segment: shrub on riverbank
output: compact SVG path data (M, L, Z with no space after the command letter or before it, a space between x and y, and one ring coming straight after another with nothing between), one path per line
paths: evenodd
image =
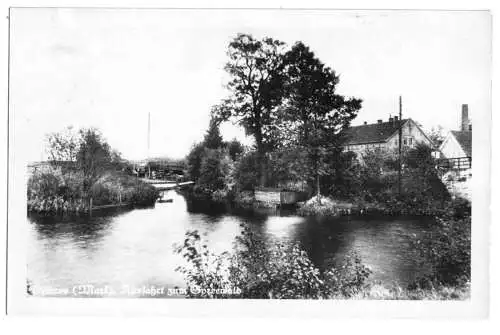
M242 235L237 238L232 254L226 253L218 255L209 252L196 231L187 233L184 243L176 248L177 253L181 254L187 261L188 265L177 268L185 276L189 298L237 298L274 299L301 298L312 299L329 298L341 296L347 298L359 293L363 289L371 271L361 263L360 258L354 254L349 256L341 267L325 271L321 271L313 265L307 254L297 244L289 245L278 242L267 245L253 234L249 228L244 228ZM232 293L236 289L238 294L228 294L223 291L228 288L232 288Z
M28 183L27 196L28 194L27 208L29 212L35 212L47 214L82 213L88 212L89 208L89 202L88 197L91 196L93 201L93 206L116 204L120 202L135 205L152 205L158 197L158 191L152 186L141 181L136 178L117 171L107 173L94 183L90 189L90 193L87 197L83 191L83 175L77 172L63 174L56 167L43 172L37 171L30 176Z

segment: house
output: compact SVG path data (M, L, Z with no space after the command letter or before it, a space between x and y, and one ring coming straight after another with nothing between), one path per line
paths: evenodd
M399 145L399 128L402 127L402 148L414 148L417 144L422 143L432 147L433 143L416 122L410 118L401 120L397 117L390 117L388 122L382 122L382 120L378 120L377 123L371 124L364 123L363 125L351 127L345 131L346 140L344 144L344 150L354 152L358 154L363 154L368 150L377 149L377 148L389 151L397 152Z
M448 160L449 164L455 168L462 169L462 168L466 169L470 168L472 159L472 126L468 116L468 105L462 105L461 128L459 131L450 131L441 145L439 149L442 158Z

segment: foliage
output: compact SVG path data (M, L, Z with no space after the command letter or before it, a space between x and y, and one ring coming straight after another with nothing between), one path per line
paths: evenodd
M134 205L145 206L149 206L154 204L159 195L157 189L153 186L146 183L140 182L133 188L133 191L130 197L130 203Z
M189 153L186 158L187 168L187 173L189 178L193 181L197 181L201 174L201 167L204 151L205 153L205 147L203 143L198 143L193 145Z
M415 283L413 287L427 288L438 285L455 285L460 286L470 282L471 276L471 217L468 215L462 217L458 216L445 215L436 217L436 227L432 232L418 240L414 243L414 247L428 260L432 267L432 273L422 278Z
M231 76L227 86L231 95L214 108L214 115L220 120L224 121L232 119L244 127L247 134L254 137L259 160L259 173L262 178L261 183L265 183L265 164L263 156L276 145L277 121L275 108L280 104L284 92L283 87L285 79L283 73L283 51L284 43L270 38L259 40L248 34L239 34L229 43L228 52L229 60L224 69Z
M428 135L429 139L433 142L435 148L439 148L442 143L443 143L445 139L444 130L442 126L437 126L439 127L433 127Z
M210 149L206 148L202 157L200 172L200 176L198 180L198 186L210 192L223 189L229 186L227 182L230 175L231 163L226 150L222 149Z
M77 164L78 168L83 174L83 188L86 195L88 196L91 187L104 173L110 169L112 161L111 154L111 149L108 143L103 138L101 133L96 129L91 128L89 129L81 129L80 132L81 142L77 154Z
M230 141L231 142L226 143L226 147L227 147L230 158L234 161L237 161L242 154L244 153L245 149L244 145L241 143L235 138Z
M240 158L236 165L235 172L235 179L238 190L254 190L255 187L259 185L259 175L258 171L259 165L258 154L254 151L250 151L243 154Z
M454 285L449 286L445 285L433 285L423 289L419 287L412 288L410 289L394 285L387 287L385 285L377 284L373 284L366 289L360 292L354 297L355 299L372 300L441 300L466 300L470 299L470 283L458 286Z
M100 205L118 203L120 199L124 202L135 204L153 204L158 195L156 190L153 186L145 184L119 171L125 171L129 163L123 159L118 151L112 149L97 129L80 129L77 134L70 127L61 132L47 135L49 157L52 164L50 168L40 171L34 171L28 181L28 209L40 212L64 212L69 211L80 212L88 209L89 198L92 197L94 205Z
M361 100L353 98L348 99L336 93L336 86L339 82L339 78L334 71L321 62L310 49L301 42L297 42L284 56L284 61L287 78L287 94L285 98L286 106L283 119L286 128L293 129L296 133L295 142L302 152L307 153L308 162L304 165L309 179L316 180L316 189L319 200L320 192L320 178L331 173L331 167L327 158L332 152L341 147L342 143L341 131L346 129L361 107Z
M78 149L80 144L80 139L78 135L71 126L66 128L62 131L48 134L46 137L47 146L46 147L48 156L50 161L54 163L61 162L72 162L76 161Z
M246 226L243 226L243 233L237 239L232 253L227 252L217 255L208 252L207 247L202 243L200 235L196 232L188 232L183 245L177 247L176 251L187 260L187 265L177 269L184 274L188 288L188 297L195 298L252 298L256 299L267 298L285 299L290 298L299 298L316 299L338 297L350 297L359 292L364 287L366 280L370 274L370 270L361 264L359 257L355 255L349 256L342 266L336 269L321 271L312 263L307 254L296 244L287 244L276 242L269 246ZM227 287L239 290L239 294L233 295L221 292Z
M28 200L37 197L43 197L45 198L55 196L59 194L60 186L63 182L61 173L57 173L57 172L53 170L51 171L36 171L29 177L28 182Z
M270 162L269 167L270 177L269 179L270 185L275 186L281 185L285 183L296 182L307 180L307 170L306 165L308 161L307 153L298 146L292 146L284 148L279 148L269 155Z
M83 174L79 173L71 173L70 177L61 173L61 169L52 168L51 170L43 172L34 172L30 177L28 181L28 206L30 210L41 212L47 211L56 212L64 206L70 211L78 211L86 209L88 202L86 199L86 194L83 190ZM153 186L138 180L134 177L115 171L108 171L93 184L89 192L92 197L94 206L102 205L115 204L119 203L120 198L123 203L129 203L135 205L150 205L154 203L158 197L158 192Z
M351 198L362 193L364 190L365 185L363 184L362 169L361 165L357 158L355 153L351 152L341 152L332 157L333 174L322 177L322 183L327 190L327 194L332 195L338 198Z
M209 127L206 134L205 135L203 143L206 148L213 149L217 149L222 147L223 145L223 140L219 130L219 126L218 121L215 117L212 117L209 124Z

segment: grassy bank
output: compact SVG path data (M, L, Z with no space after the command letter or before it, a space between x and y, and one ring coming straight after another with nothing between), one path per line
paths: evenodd
M463 214L470 211L471 204L468 200L459 198L443 200L444 201L430 201L423 205L409 199L399 198L388 199L384 202L378 201L373 201L369 202L362 199L344 200L335 199L331 197L322 197L319 204L315 196L314 197L307 201L298 204L297 214L303 216L328 216L351 215L390 215L394 216L405 215L432 216L440 216L449 212L459 212Z
M390 286L388 287L381 284L375 284L369 285L351 298L351 299L376 300L466 300L470 299L470 283L458 286L444 285L422 289L421 288L413 289L403 288L399 286Z
M109 205L128 204L132 206L142 206L153 205L158 197L158 192L154 187L120 171L110 171L104 174L91 186L88 195L83 190L84 179L81 173L75 171L63 174L60 170L55 168L44 171L33 172L28 181L27 198L27 208L28 212L50 215L71 214L80 214L89 213L90 199L91 197L93 207Z

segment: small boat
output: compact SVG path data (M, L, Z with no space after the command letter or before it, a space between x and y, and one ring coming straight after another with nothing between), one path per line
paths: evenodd
M159 199L158 202L161 203L172 203L173 201L173 199Z

